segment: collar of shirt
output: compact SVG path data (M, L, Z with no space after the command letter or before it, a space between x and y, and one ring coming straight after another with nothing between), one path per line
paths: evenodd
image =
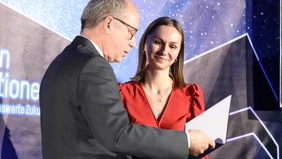
M89 40L94 46L97 50L99 54L103 57L104 57L104 56L101 49L97 46L99 45L97 45L92 41L88 38L84 36L80 35L81 36Z

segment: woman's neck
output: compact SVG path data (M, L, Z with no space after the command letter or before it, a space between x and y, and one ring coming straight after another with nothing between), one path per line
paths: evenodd
M153 112L156 119L157 120L159 121L160 118L162 113L163 112L169 98L170 94L172 90L172 80L169 76L169 75L168 71L159 70L157 71L149 71L147 70L146 72L144 84L143 82L142 86L148 100L150 106Z
M147 87L151 88L149 89L155 92L159 92L167 88L168 85L171 85L172 81L172 80L169 76L169 72L165 70L147 70L145 75L145 79L144 83L146 86Z

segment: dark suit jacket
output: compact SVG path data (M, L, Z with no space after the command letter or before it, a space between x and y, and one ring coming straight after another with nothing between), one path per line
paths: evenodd
M128 117L127 113L122 103L118 89L116 78L111 66L97 51L91 42L87 39L78 35L70 45L65 48L63 52L56 57L47 70L42 80L40 90L41 123L42 141L42 151L44 159L113 159L126 158L126 154L140 157L161 158L187 158L188 154L187 141L186 135L184 132L168 130L162 130L130 123Z

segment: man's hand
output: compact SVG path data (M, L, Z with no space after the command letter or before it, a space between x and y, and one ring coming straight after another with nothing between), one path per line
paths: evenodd
M193 156L197 156L202 153L209 148L213 149L215 146L215 142L204 133L202 131L198 130L190 130L188 131L190 138L190 143L189 154Z

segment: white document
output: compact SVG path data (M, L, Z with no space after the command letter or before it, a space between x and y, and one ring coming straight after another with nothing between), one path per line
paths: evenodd
M187 131L190 129L198 129L202 131L208 136L214 140L217 144L225 144L226 142L229 115L231 100L231 95L230 95L224 99L208 109L198 116L185 124L185 130Z

